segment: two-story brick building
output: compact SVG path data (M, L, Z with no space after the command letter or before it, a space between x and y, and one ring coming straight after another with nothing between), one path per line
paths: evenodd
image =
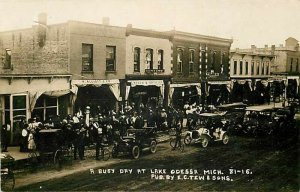
M171 39L173 51L172 70L172 83L170 86L169 98L173 98L174 104L180 106L187 102L192 103L213 104L221 103L226 101L228 96L227 84L229 83L229 50L233 40L223 38L207 36L177 31L171 31L169 32Z
M9 31L0 33L0 53L2 57L2 65L0 68L0 123L11 124L11 141L20 134L21 130L17 123L23 118L26 120L32 116L38 115L41 120L45 120L47 117L59 114L68 114L70 86L69 82L71 75L69 71L68 51L69 52L67 29L65 25L61 24L48 26L45 14L39 15L39 24L27 29Z
M153 107L165 104L167 100L166 94L171 78L171 43L168 34L161 32L149 30L145 30L133 28L132 25L128 25L126 29L126 76L124 100L138 104L142 104L145 106Z

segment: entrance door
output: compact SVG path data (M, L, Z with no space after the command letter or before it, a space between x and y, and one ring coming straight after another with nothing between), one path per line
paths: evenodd
M17 145L19 141L21 135L21 131L20 122L23 119L27 120L28 118L28 110L27 112L28 106L28 95L24 94L15 94L13 95L9 95L5 96L5 124L9 124L11 128L10 128L9 132L10 140L10 144Z

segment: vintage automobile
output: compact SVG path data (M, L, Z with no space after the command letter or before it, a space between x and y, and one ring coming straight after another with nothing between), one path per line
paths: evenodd
M187 131L185 136L184 141L186 145L193 143L201 143L202 147L207 147L210 141L221 141L226 145L229 141L229 137L227 133L223 130L224 124L222 121L223 118L222 115L214 113L203 113L199 115L200 124L199 125L195 130L191 131Z
M230 104L226 104L218 106L217 107L218 111L217 112L223 115L223 119L226 123L223 128L229 135L234 134L236 134L238 129L241 129L245 112L246 107L247 105L243 103L232 103Z
M258 137L265 136L273 134L274 130L278 129L279 123L279 121L276 121L276 114L283 108L281 107L263 106L252 106L247 108L244 117L242 126L240 130L242 132L249 135L254 135L252 136Z
M140 157L142 150L146 149L150 150L151 153L155 153L157 148L157 143L155 131L155 127L144 127L146 128L134 129L129 129L128 131L128 135L126 136L121 137L116 141L114 143L112 150L112 157L117 157L120 153L131 154L131 155L134 159L138 159Z

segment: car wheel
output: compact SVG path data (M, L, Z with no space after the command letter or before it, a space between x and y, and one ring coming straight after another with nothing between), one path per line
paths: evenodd
M151 153L155 153L157 148L157 142L154 140L152 140L150 146L150 151Z
M223 137L222 141L224 145L228 144L229 140L229 136L226 134L224 134Z
M118 151L116 147L113 147L112 150L112 157L115 158L118 156Z
M192 139L190 135L186 135L184 139L184 143L187 145L191 144Z
M140 147L136 145L134 147L133 145L132 152L132 156L134 159L138 159L140 155Z
M175 146L176 139L175 138L171 138L170 141L170 145L173 149Z
M209 137L207 136L201 136L201 144L203 148L206 148L208 146L209 142Z

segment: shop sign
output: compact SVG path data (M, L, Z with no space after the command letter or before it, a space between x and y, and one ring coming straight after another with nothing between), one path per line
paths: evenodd
M139 80L135 81L127 81L132 84L130 85L133 87L139 85L145 86L154 85L159 86L164 85L164 84L163 80Z
M113 79L115 80L72 80L72 84L75 85L89 85L96 84L94 85L99 84L115 84L119 83L119 80Z

